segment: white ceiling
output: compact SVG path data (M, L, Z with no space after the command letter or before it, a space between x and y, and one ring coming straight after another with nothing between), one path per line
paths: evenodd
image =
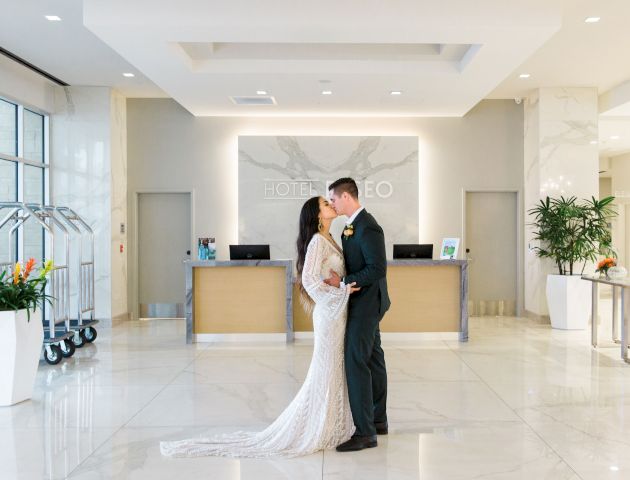
M628 46L630 45L630 0L563 0L562 28L540 49L515 68L508 77L489 94L487 98L506 98L525 97L533 90L541 87L576 86L597 87L600 94L630 79L630 66ZM588 24L583 21L590 16L598 16L602 19L597 23ZM527 73L531 75L527 80L519 78L520 73Z
M610 117L600 116L599 123L599 153L600 157L612 157L630 152L630 117Z
M72 85L110 85L130 97L171 96L196 115L463 115L482 98L516 98L542 86L596 86L601 94L630 78L627 47L630 43L630 0L447 0L439 4L425 0L359 0L304 2L270 0L265 2L201 0L86 0L85 14L82 0L0 0L0 11L12 13L0 19L0 45ZM606 157L630 151L630 103L616 103L600 120L600 151ZM230 101L229 96L252 96L262 88L275 97L277 105L266 107L237 106ZM591 15L602 16L600 23L588 25L582 20ZM45 14L60 15L62 22L47 22ZM134 79L121 76L127 70L136 73ZM390 90L403 90L400 96L390 96ZM525 81L517 76L525 72L532 76ZM334 94L322 97L321 90L331 90Z
M147 97L162 97L167 95L144 75L84 27L82 0L0 0L0 46L70 85L109 86L114 87L126 96ZM43 15L56 15L63 19L59 22L51 22L45 19ZM126 78L121 75L125 72L135 73L135 78Z
M444 0L440 2L425 0L322 0L310 2L275 0L256 2L249 0L190 0L177 2L164 0L84 0L84 20L85 26L192 113L199 116L254 115L357 115L462 116L483 98L549 39L560 27L560 13L557 0ZM264 90L275 97L276 104L269 106L237 106L229 96L254 96L257 90ZM321 96L321 90L331 90L333 95ZM403 91L401 96L389 95L392 90Z

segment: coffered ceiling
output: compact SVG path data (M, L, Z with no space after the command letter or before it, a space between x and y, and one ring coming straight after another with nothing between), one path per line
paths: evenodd
M192 113L199 116L254 115L312 115L333 116L358 115L460 116L465 114L547 41L561 26L561 12L557 2L546 0L445 0L441 2L410 0L369 1L361 0L302 2L291 0L271 0L264 2L245 0L189 0L176 2L155 0L84 0L84 25L96 36ZM237 105L232 97L257 97L258 91L274 98L266 105Z

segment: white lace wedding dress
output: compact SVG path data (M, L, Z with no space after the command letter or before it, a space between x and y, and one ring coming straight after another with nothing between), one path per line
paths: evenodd
M355 431L349 403L344 366L344 342L347 314L348 291L326 285L322 280L328 277L330 268L343 277L345 273L343 256L339 248L320 234L315 234L308 246L302 277L303 286L315 303L313 314L314 338L313 357L304 383L294 399L284 411L271 425L261 432L239 432L207 438L200 438L161 443L162 455L177 457L215 456L268 458L273 457L291 457L305 455L324 449L333 447L349 439Z

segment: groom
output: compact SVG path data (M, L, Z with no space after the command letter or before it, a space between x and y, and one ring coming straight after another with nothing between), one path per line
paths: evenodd
M351 410L356 430L352 438L335 449L341 452L360 450L377 446L377 434L387 434L388 428L386 412L387 378L384 353L381 347L379 323L390 306L386 278L386 251L383 231L374 218L359 204L357 183L351 178L342 178L329 185L330 202L337 213L348 217L342 238L342 243L347 275L341 278L331 270L331 277L324 281L336 287L354 282L362 289L350 296L345 341L345 366Z

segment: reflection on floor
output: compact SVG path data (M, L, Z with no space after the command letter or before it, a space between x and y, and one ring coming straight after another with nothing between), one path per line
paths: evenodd
M594 351L589 345L589 331L558 331L528 318L471 318L470 342L464 345L452 340L387 344L390 436L379 438L379 448L348 454L325 451L305 458L270 461L213 458L167 459L159 456L158 441L240 429L260 429L274 418L294 395L307 370L312 348L308 342L291 345L185 345L185 323L175 319L125 323L110 330L100 329L97 342L80 350L73 358L56 367L40 364L35 399L10 408L0 408L0 477L10 479L198 479L440 479L583 479L628 478L630 474L630 366L620 362L618 349L610 342L608 314L602 314L602 347Z

